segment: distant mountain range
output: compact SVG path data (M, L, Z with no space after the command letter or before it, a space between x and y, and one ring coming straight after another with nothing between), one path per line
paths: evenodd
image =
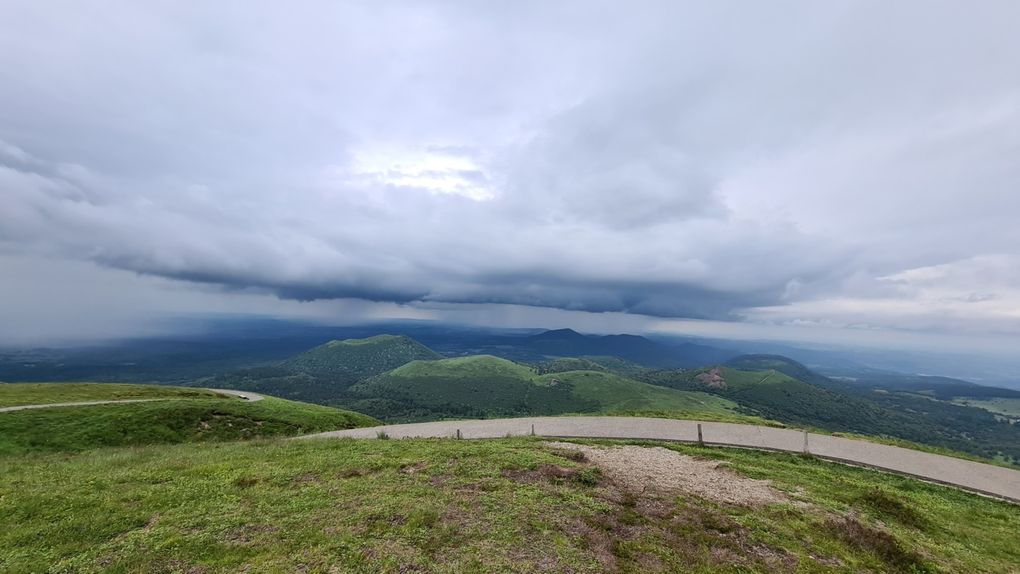
M1020 391L983 386L957 379L887 372L865 367L841 366L840 376L829 376L780 354L742 354L737 348L716 347L686 340L625 335L587 335L571 330L499 330L403 323L393 334L380 334L378 327L326 327L254 322L251 330L179 340L156 340L88 349L15 351L0 354L0 380L59 380L154 381L184 385L245 389L296 400L348 407L389 421L578 412L641 412L663 416L755 417L827 430L882 435L961 450L1000 460L1020 460ZM507 364L516 365L516 376L501 374ZM460 359L472 369L453 368Z
M886 385L890 376L938 373L980 383L1020 388L1020 362L929 353L834 349L820 350L762 341L712 340L658 334L645 336L623 335L594 336L563 330L490 328L423 321L401 321L349 326L336 326L290 320L227 316L223 317L182 319L173 326L181 334L109 342L84 347L62 348L0 349L0 381L41 381L86 380L181 383L241 368L273 364L331 340L359 339L385 333L410 337L445 357L487 354L521 362L537 363L553 358L544 353L552 351L574 357L591 355L612 356L659 368L694 367L720 363L747 353L765 353L793 358L823 374L868 383L874 379Z
M692 367L725 361L737 353L708 346L689 343L681 343L670 345L657 342L642 336L624 334L599 336L583 335L571 329L548 330L519 340L508 340L503 343L531 350L540 355L573 357L586 356L613 356L651 367Z
M477 343L475 349L495 349L501 353L467 353L449 358L404 335L386 335L331 341L276 363L236 370L194 383L201 386L246 389L288 398L340 406L391 422L404 421L596 412L621 412L731 420L769 420L801 427L892 437L944 447L1007 461L1020 461L1020 429L1009 416L983 406L982 400L1010 401L1020 399L1020 392L983 386L944 377L902 376L864 383L827 377L792 359L777 355L741 355L690 365L697 351L715 359L722 355L696 346L676 347L636 336L589 336L565 329L511 336L497 334ZM995 403L995 408L1008 409L1011 405Z

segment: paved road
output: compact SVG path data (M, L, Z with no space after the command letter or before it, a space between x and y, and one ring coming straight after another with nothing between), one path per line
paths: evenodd
M391 438L436 437L454 437L459 432L463 438L498 438L510 435L534 435L564 438L596 438L637 439L697 442L700 424L703 443L792 452L807 452L822 458L880 469L956 486L977 492L1020 502L1020 471L961 459L875 443L787 429L738 424L629 417L536 417L528 418L438 422L395 425L335 431L303 436L298 439L343 437L360 438L375 438L383 431Z
M0 408L0 413L32 409L38 409L64 407L73 407L97 405L115 404L139 403L171 400L175 400L179 397L164 397L166 398L109 400L54 403L27 405L20 405ZM264 396L254 393L223 389L206 389L221 394L231 395L250 402L256 402L264 399Z

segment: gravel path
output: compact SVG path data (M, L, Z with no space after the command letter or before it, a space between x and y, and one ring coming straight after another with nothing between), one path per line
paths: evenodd
M30 405L22 405L0 408L0 413L32 409L38 409L62 407L72 407L111 404L151 402L169 400L165 398L155 398L153 399L131 399L113 400L91 401L40 404Z
M104 400L98 401L86 401L13 406L0 408L0 413L32 409L56 408L61 407L74 407L98 405L138 403L172 400L178 400L178 397L166 397L164 398L139 399ZM264 396L254 393L223 389L206 389L211 391L236 397L251 402L256 402L264 399Z
M453 437L459 433L462 438L498 438L510 435L534 435L562 438L598 438L637 439L697 442L699 424L705 444L795 452L806 452L825 459L867 466L960 487L969 490L1020 502L1020 471L916 450L788 429L739 424L630 417L593 417L547 417L437 422L381 426L320 433L297 438L377 438L381 431L392 438L420 438Z

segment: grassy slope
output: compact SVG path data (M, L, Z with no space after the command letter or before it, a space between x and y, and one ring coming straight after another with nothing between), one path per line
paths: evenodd
M679 372L673 371L661 371L645 374L644 381L687 390L699 389L731 399L753 410L761 416L789 424L808 427L817 427L837 432L870 432L881 435L891 415L910 420L904 413L891 412L858 397L839 394L830 390L795 379L777 371L746 371L723 367L720 371L726 383L725 388L711 388L696 379L697 374L709 369Z
M402 366L387 373L389 377L410 378L440 376L449 377L477 378L494 377L510 377L522 379L529 379L534 376L533 370L526 366L489 355L473 355L471 356L443 359L439 361L417 361Z
M323 404L336 404L345 400L348 387L363 379L393 369L413 360L434 360L442 357L414 340L405 336L380 335L362 339L335 340L311 349L278 364L250 367L225 373L196 382L197 385L219 388L243 389L295 400Z
M1016 506L909 479L785 454L665 445L677 451L726 460L735 472L770 480L802 503L750 508L713 504L688 495L654 502L645 494L616 492L582 463L556 456L535 439L505 439L490 441L283 441L111 449L80 455L38 455L0 461L0 570L12 574L43 571L135 573L166 572L487 572L528 571L620 572L897 572L913 566L920 572L1012 572L1020 561L1015 535L1020 527L1020 512ZM849 514L857 516L859 527L841 527Z
M991 412L1012 417L1020 417L1020 399L995 397L987 399L959 398L952 401L954 404L958 404L966 406L971 406L984 409Z
M596 363L608 371L625 376L632 377L640 374L651 369L615 356L584 356L583 359Z
M724 377L728 386L734 388L740 389L758 386L768 384L776 387L797 384L805 384L800 381L782 373L774 370L750 371L746 371L729 368L723 368ZM801 387L798 385L798 391Z
M405 336L379 335L363 339L351 339L339 341L332 341L303 353L292 359L283 363L285 367L317 376L336 376L342 378L360 378L382 373L414 360L432 360L442 358L438 354L410 338Z
M745 371L763 371L776 370L800 381L818 384L826 382L827 378L816 373L804 365L787 357L776 355L760 355L744 355L733 358L726 362L726 366Z
M585 358L573 357L562 357L543 362L537 365L538 372L542 374L575 371L579 370L592 371L606 371L610 370L600 364Z
M69 383L0 383L0 407L65 402L136 399L198 397L213 398L219 396L209 390L155 385L122 384Z
M598 404L579 400L571 395L568 386L536 385L532 380L536 375L530 368L499 358L483 355L431 361L415 361L357 385L352 390L363 395L399 400L449 413L462 413L467 416L507 416L595 410Z
M148 403L43 409L0 413L0 456L30 452L77 451L109 446L227 440L288 435L370 425L377 421L361 414L320 406L266 397L263 401L249 402L234 398L216 398L175 399Z
M731 401L705 393L697 392L680 392L665 388L638 382L609 373L586 371L574 371L540 376L537 380L547 382L556 377L562 382L572 384L572 394L583 400L596 402L602 406L602 411L637 411L654 410L688 412L732 413L737 405Z
M483 355L433 361L414 361L357 386L355 390L367 396L398 397L426 406L465 405L481 409L492 415L529 414L549 414L579 412L640 411L650 410L718 413L732 413L737 406L730 401L704 393L678 391L641 383L607 372L585 371L559 372L538 376L531 368L495 357Z

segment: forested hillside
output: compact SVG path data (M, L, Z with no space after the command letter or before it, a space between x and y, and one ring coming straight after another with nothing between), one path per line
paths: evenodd
M422 418L462 417L467 418L597 412L655 410L710 414L735 413L736 404L704 393L670 390L646 384L603 371L570 371L539 374L534 368L491 356L472 356L435 361L415 361L356 385L349 390L356 400L344 404L350 408L387 419L410 420Z
M703 391L738 402L744 412L787 423L834 431L893 437L952 449L1013 463L1020 462L1020 428L988 411L910 395L868 388L854 388L847 383L826 379L791 361L773 357L765 362L746 360L735 364L773 366L800 375L814 382L808 383L776 370L748 371L725 367L690 370L662 370L648 372L639 378L645 382L677 389Z

